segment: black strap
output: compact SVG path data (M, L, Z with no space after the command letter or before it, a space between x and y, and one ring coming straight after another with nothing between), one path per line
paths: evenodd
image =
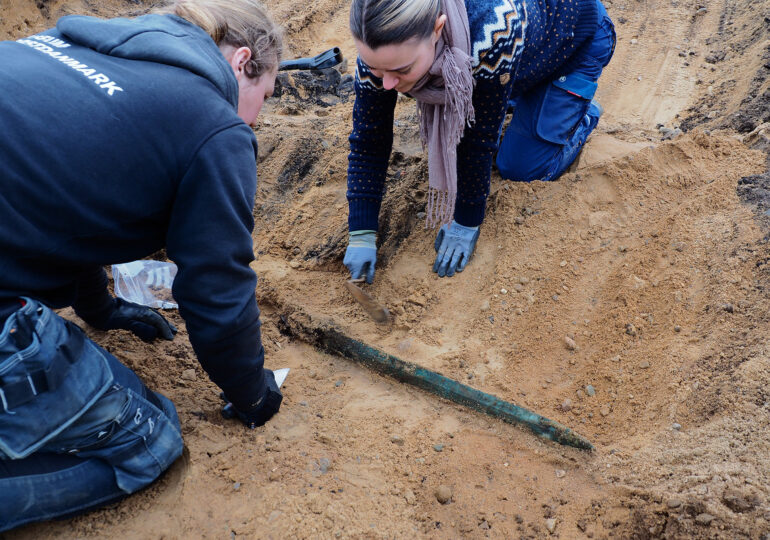
M85 342L83 331L66 320L69 337L63 344L58 347L57 352L48 367L28 373L26 377L11 383L0 383L0 404L6 413L32 400L39 394L57 389L66 378L72 365L80 358Z

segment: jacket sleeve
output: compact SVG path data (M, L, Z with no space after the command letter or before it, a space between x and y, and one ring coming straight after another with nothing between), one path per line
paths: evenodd
M355 82L355 91L356 95L353 112L353 128L349 138L350 148L347 183L347 197L349 205L349 230L377 230L380 207L384 192L387 169L393 141L393 123L397 92L393 90L387 91L382 88L382 81L373 75L366 65L358 58Z
M475 114L475 122L466 128L457 150L457 170L458 184L454 219L460 224L466 226L477 226L484 222L486 203L490 190L490 180L492 161L498 148L502 125L505 117L517 67L520 61L524 42L524 27L520 17L507 17L507 32L495 32L496 39L489 38L492 45L480 57L474 72L475 85L473 93L473 103Z
M213 382L225 391L236 406L253 401L265 391L264 352L261 341L259 314L255 296L256 276L250 265L253 260L253 209L256 190L256 140L249 126L242 124L222 130L211 137L199 148L180 183L173 205L167 236L167 254L179 267L173 286L173 293L186 324L190 340L201 364Z
M94 266L83 271L78 275L76 283L76 295L75 300L72 305L77 315L85 320L91 318L102 319L108 316L114 305L114 299L108 290L108 279L105 271L102 266Z

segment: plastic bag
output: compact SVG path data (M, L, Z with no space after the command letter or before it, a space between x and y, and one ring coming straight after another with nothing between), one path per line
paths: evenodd
M132 262L114 265L112 267L115 295L127 301L154 308L167 309L173 309L179 307L172 297L171 290L172 284L178 270L174 263L151 260L139 260Z

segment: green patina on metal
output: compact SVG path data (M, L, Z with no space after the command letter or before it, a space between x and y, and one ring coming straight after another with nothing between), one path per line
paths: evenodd
M316 329L319 344L330 353L338 354L364 365L374 370L423 389L449 400L501 419L509 423L525 426L538 435L561 444L592 451L594 446L585 438L568 427L540 415L534 412L475 389L432 371L393 356L345 335L334 329Z

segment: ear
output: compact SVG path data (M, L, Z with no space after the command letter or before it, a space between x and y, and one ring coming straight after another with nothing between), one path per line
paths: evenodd
M438 40L444 27L447 20L447 14L442 14L436 19L432 35L432 39L435 45Z
M242 76L243 74L245 65L251 58L251 50L247 47L241 47L236 49L230 46L229 49L225 55L226 60L227 59L235 73L236 77Z

